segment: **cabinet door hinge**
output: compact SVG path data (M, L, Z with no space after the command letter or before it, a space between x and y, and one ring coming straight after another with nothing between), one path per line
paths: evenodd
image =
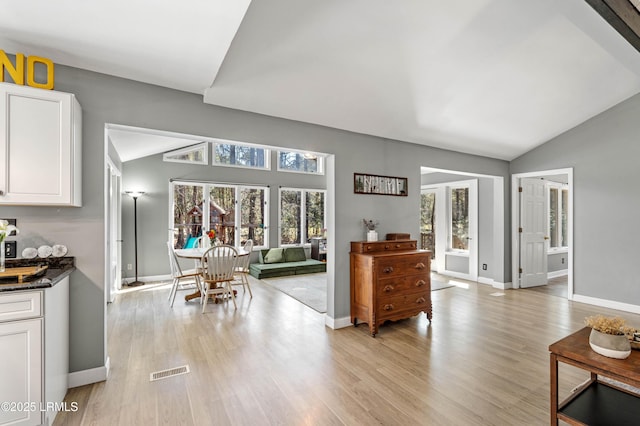
M518 192L522 193L523 192L523 188L521 187L519 187Z
M523 272L522 268L519 268L519 273L522 274Z
M522 233L523 232L523 228L521 227L519 227L519 233Z

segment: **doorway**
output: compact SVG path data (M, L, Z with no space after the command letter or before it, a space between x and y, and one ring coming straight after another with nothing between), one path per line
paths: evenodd
M546 291L548 286L549 294L564 296L565 292L558 289L560 283L566 282L566 299L573 300L573 274L572 270L573 258L573 168L516 174L512 175L512 278L514 288L534 288L538 291Z
M478 277L478 183L476 179L461 181L453 181L440 184L424 186L421 191L421 248L432 250L432 270L441 274L453 277L475 281Z
M106 167L106 180L105 187L106 195L105 199L106 235L106 263L105 267L106 281L106 297L107 303L114 302L116 292L121 289L122 274L121 273L121 217L121 192L122 188L121 177L121 172L107 156Z

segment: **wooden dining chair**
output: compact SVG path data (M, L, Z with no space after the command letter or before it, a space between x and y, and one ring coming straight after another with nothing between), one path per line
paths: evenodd
M172 279L173 279L171 291L169 296L170 306L173 306L176 294L179 289L193 289L193 285L188 286L184 286L181 281L187 279L191 281L195 281L195 284L199 291L202 291L202 287L200 279L201 275L199 270L197 269L193 272L186 273L182 271L173 247L172 242L168 241L167 244L170 264Z
M232 284L237 286L242 285L243 287L243 291L249 290L250 298L252 298L252 293L248 278L249 270L250 258L254 243L252 239L248 239L241 248L249 254L240 256L236 269L235 274L238 278L233 280Z
M239 259L237 251L235 247L227 245L213 246L205 252L201 258L202 272L202 284L204 288L202 292L202 313L204 313L210 295L214 297L219 295L226 296L227 300L230 298L233 302L235 310L237 307L234 294L231 284Z

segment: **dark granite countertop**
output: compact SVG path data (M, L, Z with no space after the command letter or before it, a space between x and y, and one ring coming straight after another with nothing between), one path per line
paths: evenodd
M0 279L0 292L4 292L22 290L39 289L51 287L72 273L75 269L75 257L59 257L61 258L31 259L6 259L6 268L32 266L45 264L49 266L44 272L44 274L32 277L25 278L23 283L19 283L16 277Z

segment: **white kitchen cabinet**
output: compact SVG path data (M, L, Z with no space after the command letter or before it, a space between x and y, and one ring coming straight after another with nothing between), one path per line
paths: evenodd
M0 425L52 425L57 413L56 406L61 407L68 388L69 277L65 277L52 287L41 290L32 290L0 292L0 379L0 403L5 403L0 409Z
M43 367L42 362L42 291L12 292L7 295L0 295L0 327L0 378L0 403L4 404L0 409L0 425L40 425L42 421L42 414L40 406L43 399L42 390Z
M81 206L81 131L82 115L80 105L73 94L35 88L7 83L0 83L0 205L28 205Z

